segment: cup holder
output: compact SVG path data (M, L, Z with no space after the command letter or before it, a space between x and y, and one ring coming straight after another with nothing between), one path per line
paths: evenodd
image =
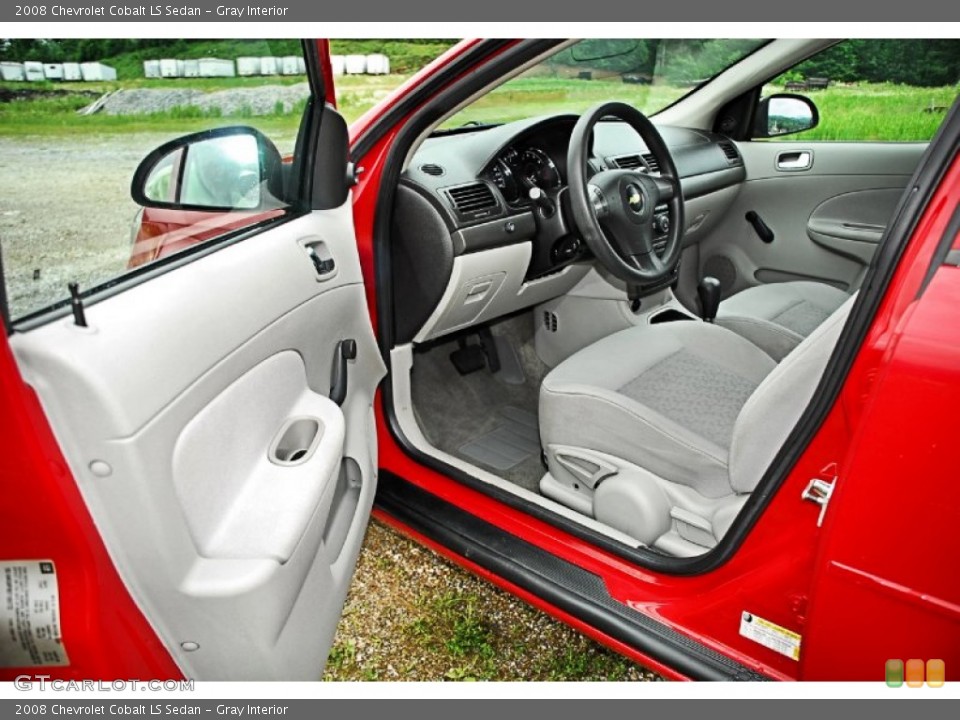
M269 457L272 463L286 466L297 465L307 461L312 455L322 435L322 425L318 419L309 417L290 418L282 427L271 447Z

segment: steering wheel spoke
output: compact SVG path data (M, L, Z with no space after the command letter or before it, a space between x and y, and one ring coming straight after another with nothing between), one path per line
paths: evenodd
M609 216L610 212L603 190L597 184L590 184L589 187L590 200L595 217L600 221Z
M675 197L682 195L682 191L678 180L675 176L662 174L658 176L651 176L657 188L661 202L668 202Z
M569 207L576 230L593 252L598 261L614 275L632 285L652 292L670 281L679 261L681 245L679 228L683 227L683 198L676 167L660 134L650 121L636 109L622 102L602 103L586 112L577 123L571 136L568 153ZM637 131L648 149L659 161L662 175L658 176L623 168L605 169L588 177L591 138L600 119L611 116L623 121ZM656 209L665 204L670 216L665 246L659 254L654 250Z

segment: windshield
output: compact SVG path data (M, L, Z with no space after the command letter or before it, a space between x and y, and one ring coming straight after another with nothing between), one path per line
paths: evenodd
M496 124L558 112L580 113L599 102L618 100L631 104L647 115L653 115L692 91L701 84L747 56L768 41L755 39L586 39L568 47L495 89L448 119L441 127L447 129L473 124Z

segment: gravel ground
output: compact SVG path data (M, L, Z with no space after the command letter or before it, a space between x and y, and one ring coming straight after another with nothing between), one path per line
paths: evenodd
M368 533L325 677L331 680L433 680L484 679L507 680L651 680L656 676L610 652L576 632L374 521ZM137 208L129 198L129 183L134 169L147 152L170 138L162 134L126 134L59 141L52 139L0 138L0 237L13 315L18 316L65 297L67 281L76 280L86 287L122 273L129 253L131 221Z
M300 102L309 97L310 91L307 83L286 86L275 85L233 88L221 91L207 92L197 89L174 88L166 89L127 89L118 91L106 98L101 111L109 115L139 115L166 112L176 108L195 107L204 112L226 116L263 115L275 114L281 105L284 112L289 112Z
M131 134L66 140L0 138L0 237L9 299L13 316L18 317L67 296L67 282L77 280L83 288L122 274L129 256L132 222L138 208L130 198L129 186L134 170L147 153L170 137L160 134Z
M325 674L324 680L394 680L431 681L446 680L555 681L590 680L649 681L662 679L592 641L576 631L484 581L374 520L370 525Z

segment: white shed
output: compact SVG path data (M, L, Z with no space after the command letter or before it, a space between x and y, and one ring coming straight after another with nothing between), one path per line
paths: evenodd
M347 55L345 58L345 73L349 75L354 74L364 74L366 71L366 56L362 55Z
M237 74L241 76L255 76L261 74L261 58L257 57L238 57L236 60L236 64Z
M188 59L183 61L182 62L182 71L180 76L186 78L195 78L201 76L200 61L196 59Z
M117 79L116 69L98 62L81 63L80 68L83 80L87 82L96 81L112 81Z
M180 77L182 73L182 68L179 60L173 59L161 59L159 62L160 76L164 78L173 78Z
M43 68L44 76L47 80L58 81L63 81L63 63L44 63Z
M34 61L25 61L24 66L25 79L28 81L41 81L46 80L42 63Z
M280 74L290 76L299 74L299 69L297 61L298 60L297 56L285 56L280 59Z
M236 73L234 62L228 59L210 58L203 58L199 60L199 75L202 77L234 77Z
M9 62L5 61L0 63L0 78L5 81L24 81L25 77L24 64L17 62Z
M332 71L334 76L342 76L345 71L345 57L341 55L331 55L330 58Z
M79 63L73 62L65 62L63 65L63 81L82 81L82 74Z
M307 73L305 59L301 56L296 56L297 66L297 70L298 70L297 74L302 75L306 75Z
M373 75L387 75L390 71L390 63L388 57L383 54L371 54L366 56L366 73Z
M144 77L154 79L161 77L160 60L145 60L143 63L144 73Z
M278 74L279 68L278 57L265 56L260 58L261 64L261 75L274 75Z

